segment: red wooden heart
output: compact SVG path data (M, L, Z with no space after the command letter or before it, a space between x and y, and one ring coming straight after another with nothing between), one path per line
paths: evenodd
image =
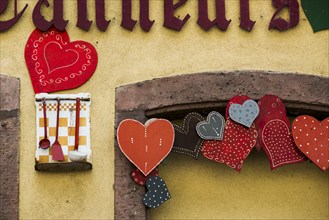
M98 60L97 53L94 47L90 43L83 41L77 41L71 42L66 31L60 32L53 28L46 32L42 32L37 29L34 30L27 41L25 49L25 59L35 93L48 92L52 92L71 89L81 86L84 83L92 76L96 68Z
M329 167L329 117L320 122L316 119L310 116L304 115L296 118L292 125L292 134L295 142L298 148L314 163L323 171L327 170Z
M269 120L276 119L280 118L281 119L288 123L289 123L289 119L286 116L286 111L285 106L281 99L277 96L273 95L265 95L258 101L259 109L260 107L260 112L258 116L255 121L255 123L257 130L259 134L261 133L265 125ZM259 152L262 147L260 143L258 139L255 147ZM266 117L268 119L263 119Z
M306 157L298 149L295 145L291 136L289 128L289 123L288 123L281 119L270 119L272 120L267 120L267 122L262 130L262 133L259 133L260 137L260 142L270 161L271 170L272 170L281 166L288 164L298 163L306 161Z
M134 181L139 185L140 185L144 186L148 178L152 176L158 176L158 167L154 169L149 175L145 176L140 172L138 168L137 168L132 172L131 176Z
M118 128L117 133L117 138L120 149L129 160L146 176L169 154L172 148L174 140L174 129L172 124L168 120L162 119L152 119L146 122L145 126L141 123L135 120L131 119L126 119L121 122Z
M248 128L232 121L228 117L226 124L224 132L224 136L222 141L204 141L202 149L202 152L205 157L211 160L213 160L219 163L223 163L232 168L240 172L244 161L251 151L254 146L256 142L257 134L254 123L251 128Z

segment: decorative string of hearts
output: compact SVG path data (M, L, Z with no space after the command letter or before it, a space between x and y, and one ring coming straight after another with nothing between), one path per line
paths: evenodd
M61 32L53 28L46 32L42 32L37 29L34 30L27 41L25 49L25 59L35 93L48 92L48 93L52 92L77 88L86 82L94 73L97 65L98 59L97 53L93 45L84 41L78 41L70 42L69 36L66 31Z
M322 170L325 171L329 168L329 117L320 122L316 119L310 116L305 115L297 117L293 122L292 127L292 134L295 142L298 148L315 164Z
M277 96L265 95L257 104L247 96L236 96L231 99L226 110L226 124L224 128L225 119L219 112L211 112L208 116L206 122L200 114L194 112L190 113L184 118L182 126L174 125L164 119L150 119L144 125L136 120L130 119L123 120L119 125L117 132L117 138L120 149L124 154L138 169L133 171L132 178L138 185L146 185L147 191L143 198L144 205L150 208L158 207L168 200L171 196L163 179L158 176L158 168L154 168L172 151L189 155L197 159L201 143L202 145L201 151L205 157L216 162L225 164L239 172L245 160L255 145L258 135L260 144L269 158L271 170L287 164L300 163L307 160L305 153L321 170L326 171L329 166L329 117L321 122L310 116L298 116L293 123L293 138L290 131L290 123L283 103ZM240 109L242 114L253 112L252 116L234 117L240 114Z

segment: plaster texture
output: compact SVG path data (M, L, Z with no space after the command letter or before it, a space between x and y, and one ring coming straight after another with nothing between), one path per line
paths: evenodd
M99 62L95 73L89 81L79 88L61 93L90 92L92 96L91 115L91 137L93 152L93 170L84 172L56 173L43 173L34 171L35 127L35 116L34 95L24 58L24 46L30 34L34 29L31 16L36 1L32 0L18 1L19 11L27 2L29 6L19 22L9 30L0 34L0 72L20 79L21 85L20 103L21 107L20 169L19 176L19 219L114 219L114 117L115 88L127 84L167 76L200 72L247 70L266 70L329 76L329 31L322 31L314 34L302 10L300 22L297 27L286 32L268 31L268 24L275 10L270 1L264 0L251 1L251 18L257 21L251 33L239 29L239 1L235 0L226 1L227 17L233 20L225 33L216 29L205 32L197 24L197 0L188 1L176 14L182 17L187 13L192 16L180 32L169 30L163 27L163 1L150 0L150 17L156 21L149 33L143 32L137 24L133 32L121 28L121 0L106 0L106 17L112 21L106 32L99 31L95 25L94 1L88 1L88 17L94 21L90 30L86 32L76 27L77 11L76 0L64 1L65 7L64 15L69 21L67 28L71 41L82 39L94 45L99 55ZM151 212L153 219L182 219L186 218L229 219L284 219L328 219L328 173L323 173L306 163L302 165L284 168L275 172L270 172L265 154L252 155L246 162L246 168L239 174L204 159L197 161L171 154L165 164L160 167L160 174L165 179L173 197L166 205ZM7 11L1 15L1 19L12 18L14 2L10 0L11 4ZM139 1L133 1L133 18L138 19L139 13ZM44 8L45 17L49 18L53 11ZM178 177L185 177L180 182ZM212 9L210 15L215 15ZM149 92L156 93L156 89ZM302 199L306 203L299 203Z

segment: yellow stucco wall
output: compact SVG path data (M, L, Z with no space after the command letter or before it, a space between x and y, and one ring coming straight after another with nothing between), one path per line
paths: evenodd
M65 17L70 20L67 30L72 41L81 39L92 43L98 51L99 61L95 74L88 82L79 88L63 93L90 92L92 97L91 120L92 125L93 171L78 173L43 173L34 171L35 129L35 118L34 95L24 58L24 46L34 27L31 16L36 1L24 0L19 2L19 9L27 2L29 7L19 22L8 31L0 34L0 73L20 78L21 82L20 194L20 202L19 207L21 219L111 219L114 215L113 189L114 171L113 143L115 87L126 84L159 77L206 71L235 70L267 70L302 73L328 76L329 38L329 31L324 31L314 34L302 11L299 26L287 32L268 31L268 25L274 10L269 0L251 0L251 16L257 22L251 34L239 29L239 1L235 0L226 1L227 15L232 21L226 33L215 29L205 33L197 24L197 0L190 0L177 14L184 16L187 12L192 16L181 32L172 31L163 27L163 2L159 0L150 0L150 17L157 20L149 33L144 33L137 25L132 33L120 27L121 17L121 0L106 0L107 17L113 20L105 33L98 30L94 24L88 33L75 27L76 19L76 0L65 1ZM265 154L252 152L240 174L230 169L202 158L198 161L178 155L171 155L160 168L160 174L166 181L173 198L162 207L151 212L151 217L172 219L183 218L254 219L328 219L328 172L324 173L308 162L301 165L286 166L271 173ZM89 0L89 17L94 20L94 2ZM133 17L138 18L138 1L134 1ZM12 7L3 17L9 17L13 12Z

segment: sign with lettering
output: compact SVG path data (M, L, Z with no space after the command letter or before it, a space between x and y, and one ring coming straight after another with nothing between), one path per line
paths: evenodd
M32 19L35 26L42 31L47 31L53 26L60 31L64 31L69 22L64 17L64 7L63 0L53 0L52 5L53 14L51 19L47 20L43 15L43 11L52 6L48 0L38 0L34 6L32 14ZM274 8L273 13L269 25L269 29L275 29L282 31L295 27L299 23L300 13L299 15L300 7L297 0L272 0L272 4ZM211 20L208 14L208 0L198 0L198 16L197 23L203 30L207 31L212 28L217 28L223 31L227 30L232 21L226 17L225 6L226 0L210 0L215 2L215 19ZM188 0L164 0L163 5L163 9L164 19L163 26L169 29L180 31L191 17L188 13L182 16L175 16L175 11L187 4L189 4ZM77 0L77 21L76 26L81 29L88 31L94 21L88 19L87 15L88 13L87 0ZM149 15L149 0L139 0L139 21L141 29L146 32L149 32L156 21L151 19ZM253 20L250 15L250 5L249 0L240 0L240 28L247 31L252 31L256 21ZM121 26L131 31L135 28L137 21L132 18L132 0L122 0ZM98 29L105 32L111 22L105 18L105 0L95 0L95 23ZM12 18L8 20L0 20L0 31L5 31L9 29L21 19L29 4L25 5L22 9L18 9L17 0L14 0L14 14ZM8 10L9 0L0 0L0 15ZM289 19L284 19L279 15L285 10L289 10ZM270 4L269 1L264 1L264 4Z

